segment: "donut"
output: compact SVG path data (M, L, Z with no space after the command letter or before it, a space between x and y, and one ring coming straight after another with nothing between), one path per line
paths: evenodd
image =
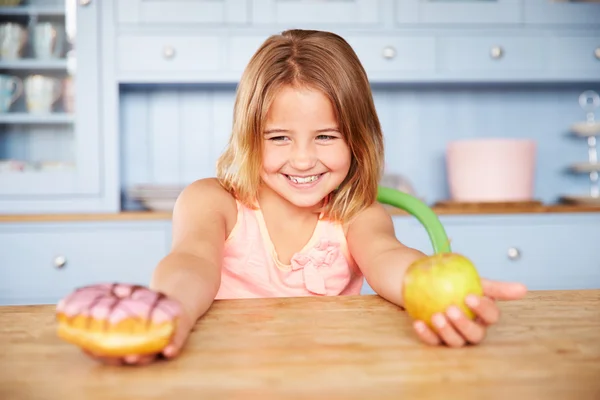
M141 355L159 353L169 343L174 332L181 312L180 304L164 294L139 285L119 283L101 283L78 288L59 301L56 307L57 333L61 339L99 356L120 357L132 354Z

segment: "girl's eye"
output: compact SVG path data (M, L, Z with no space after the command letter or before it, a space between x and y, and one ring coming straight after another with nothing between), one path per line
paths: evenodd
M274 141L283 141L289 139L285 136L274 136L276 137L272 137L267 140Z
M316 137L318 138L316 139L326 141L332 140L337 138L335 136L327 135L320 135Z

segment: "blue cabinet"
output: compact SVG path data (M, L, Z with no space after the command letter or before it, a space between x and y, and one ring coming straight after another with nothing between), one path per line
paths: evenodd
M115 1L117 24L122 25L137 25L144 26L162 24L204 24L215 25L246 24L249 18L250 0L216 0L206 1L172 0L122 0Z
M478 269L481 276L489 279L522 282L531 290L576 289L600 288L600 259L597 252L600 247L600 214L537 214L525 215L440 216L451 243L452 250L471 259ZM393 217L396 235L400 241L427 254L432 254L432 246L424 229L417 220L411 217ZM372 294L372 290L366 283L362 292Z
M428 0L395 0L396 12L396 23L400 25L411 24L476 24L480 25L491 24L512 25L522 23L522 0L456 0L450 1Z
M111 154L102 136L104 123L101 113L105 93L101 76L101 65L100 2L65 2L61 0L30 0L26 6L0 8L1 19L19 24L26 33L23 50L17 57L3 57L0 61L0 74L12 77L19 81L16 100L7 111L0 114L0 213L91 212L116 210L117 188L106 186L109 182L102 168L105 160ZM37 32L38 42L33 42Z
M600 2L571 1L549 0L527 0L523 2L524 23L530 25L540 25L547 24L563 26L591 26L600 27Z
M308 25L325 24L332 26L348 26L357 27L374 26L381 23L381 0L348 0L344 1L332 0L321 1L301 0L254 0L252 4L252 24L257 26L264 25L283 25L287 28L299 27Z
M31 304L54 303L77 287L89 284L114 281L148 285L153 271L159 261L167 254L170 247L169 223L160 221L140 222L75 222L20 224L0 224L0 305L11 304Z

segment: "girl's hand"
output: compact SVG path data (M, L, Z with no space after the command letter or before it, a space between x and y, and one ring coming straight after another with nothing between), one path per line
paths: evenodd
M478 344L484 339L486 332L486 327L499 321L500 312L494 300L516 300L524 297L527 291L526 287L519 283L510 283L481 279L484 296L469 295L466 299L466 304L476 313L475 321L469 319L456 307L449 307L445 314L440 313L433 316L432 323L437 329L432 331L423 321L415 321L413 325L420 339L427 344L432 345L444 344L453 347L461 347L468 344Z
M170 344L167 345L161 353L149 355L144 355L134 354L123 357L109 357L97 355L84 350L85 353L94 359L102 363L109 365L146 365L151 363L161 356L170 359L175 357L179 354L189 335L194 325L195 321L192 321L184 311L181 315L176 331Z

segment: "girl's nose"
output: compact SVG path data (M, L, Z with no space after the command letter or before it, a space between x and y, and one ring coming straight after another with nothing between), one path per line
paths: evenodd
M294 169L301 170L308 170L314 167L317 161L317 157L316 150L313 145L301 145L295 144L292 151L290 155L290 164Z

